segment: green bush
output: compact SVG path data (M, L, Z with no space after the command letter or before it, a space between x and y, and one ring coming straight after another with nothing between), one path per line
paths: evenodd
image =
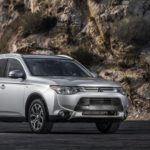
M22 18L22 19L23 35L28 36L26 35L37 33L46 32L50 30L51 29L56 26L57 22L57 18L55 17L48 16L44 16L39 12L34 13L28 12L24 14Z
M125 43L130 44L140 45L147 44L150 40L150 31L149 33L150 26L150 22L146 21L144 18L141 17L131 16L127 18L124 18L126 19L120 21L119 23L115 23L112 27L112 35L116 37L117 37L117 39Z

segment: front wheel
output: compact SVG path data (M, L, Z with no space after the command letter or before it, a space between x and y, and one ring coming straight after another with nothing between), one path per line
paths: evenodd
M98 130L102 133L106 134L109 133L114 133L119 129L120 125L121 122L119 121L105 120L101 120L103 121L96 122L96 126Z
M45 106L42 100L40 99L35 99L31 104L29 107L28 114L28 119L31 130L35 133L49 133L51 131L53 124L48 122L47 117L48 114L47 114Z

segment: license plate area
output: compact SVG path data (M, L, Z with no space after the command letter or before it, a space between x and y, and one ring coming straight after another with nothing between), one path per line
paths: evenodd
M101 111L97 110L99 111L88 110L87 111L83 111L82 114L83 115L93 115L106 116L110 116L117 115L117 112L115 111Z

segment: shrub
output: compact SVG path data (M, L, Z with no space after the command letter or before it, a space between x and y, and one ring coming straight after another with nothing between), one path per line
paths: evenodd
M126 19L120 21L119 23L115 23L112 27L112 35L116 37L117 37L117 39L125 43L129 44L142 45L148 43L150 38L150 31L149 33L150 26L150 22L146 21L144 18L140 17L131 16L127 18L124 18Z
M56 26L57 22L57 18L56 17L52 17L48 16L47 17L43 17L43 19L41 25L41 30L42 32L46 32L50 30L51 29Z
M71 56L83 64L88 67L91 66L92 62L93 64L93 54L90 52L81 48L80 48L77 50L72 52L71 55Z
M15 4L13 9L16 11L21 12L25 12L25 4L22 2L18 2Z
M24 14L22 19L23 35L28 36L26 35L37 33L50 31L49 30L56 26L57 22L57 18L56 17L46 16L46 17L44 16L39 12L34 13L28 12Z

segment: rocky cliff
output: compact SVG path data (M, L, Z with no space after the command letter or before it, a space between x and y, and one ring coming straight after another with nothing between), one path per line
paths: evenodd
M120 82L127 93L130 101L130 114L129 118L140 119L150 119L150 107L149 103L150 99L150 45L149 41L150 37L150 0L43 0L0 0L0 53L9 52L41 54L65 54L70 55L94 70L103 78Z

